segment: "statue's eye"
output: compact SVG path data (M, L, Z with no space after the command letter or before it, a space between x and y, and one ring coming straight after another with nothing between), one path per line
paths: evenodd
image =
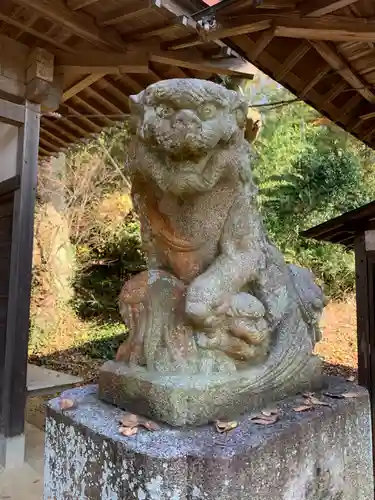
M157 115L161 118L168 118L172 116L174 112L174 109L171 107L164 105L159 105L156 109L156 111Z
M205 104L200 108L198 109L199 115L203 120L207 120L212 118L215 116L216 112L217 111L215 106L212 104Z

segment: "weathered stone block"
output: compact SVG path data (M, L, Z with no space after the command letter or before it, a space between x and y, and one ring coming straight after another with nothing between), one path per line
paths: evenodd
M280 384L269 385L268 390L258 391L254 390L254 386L249 380L246 371L234 373L224 373L204 375L167 374L147 371L142 367L130 367L121 362L109 361L104 364L100 372L99 385L99 395L102 400L128 410L166 423L173 426L202 425L217 419L230 419L239 414L256 409L261 409L273 402L300 392L321 389L323 382L321 375L319 358L310 357L305 366L296 377Z
M136 436L125 438L118 433L118 421L123 411L98 400L96 386L67 391L63 396L75 402L74 409L60 411L58 399L49 403L46 425L45 499L61 500L69 498L84 500L274 500L368 500L373 497L371 433L369 400L366 391L341 380L330 379L328 391L338 393L355 390L360 395L351 399L330 399L317 392L316 397L330 402L331 407L316 407L312 411L297 413L292 409L301 403L297 397L285 400L277 405L282 412L280 420L272 426L256 426L247 415L238 419L239 426L227 435L219 435L212 425L191 429L176 429L165 426L153 433L141 429Z

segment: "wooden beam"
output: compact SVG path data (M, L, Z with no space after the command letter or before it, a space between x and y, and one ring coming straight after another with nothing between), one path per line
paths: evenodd
M72 115L81 121L90 130L91 128L91 133L100 133L102 129L102 128L91 120L86 117L81 113L79 112L70 104L69 105L65 103L61 106L67 110L67 115Z
M60 148L46 139L41 135L40 134L39 141L39 142L49 149L55 152L59 152L61 148Z
M125 75L122 75L120 81L125 83L131 90L132 92L136 92L138 93L144 90L144 86L143 86L137 81L127 75L123 74ZM105 81L108 83L108 82L106 79Z
M326 16L322 18L302 18L295 16L274 16L275 30L275 35L278 36L292 38L300 38L312 40L335 41L348 41L353 40L365 42L375 42L375 22L352 18L344 18L336 16Z
M254 61L255 61L271 42L274 38L275 34L274 33L274 28L269 28L271 29L266 30L261 34L254 47L250 52L250 59Z
M339 73L342 77L350 86L356 90L366 99L371 103L375 103L375 95L368 87L365 81L363 81L336 51L328 43L312 41L310 43L321 56L335 71Z
M269 16L259 15L251 15L249 16L241 16L233 18L219 24L214 28L208 31L201 27L198 28L200 36L205 42L244 34L248 34L269 29L272 25L272 20Z
M104 96L99 92L91 87L87 89L87 92L93 96L93 98L102 103L102 104L111 114L116 115L117 119L120 120L122 115L126 114L124 111L110 101ZM105 81L103 86L107 85L107 81L106 83Z
M371 111L373 112L369 112L360 116L359 119L364 121L375 118L375 111Z
M323 107L328 103L333 101L339 95L349 87L345 81L341 81L334 86L324 95L319 103L320 106Z
M43 147L39 145L39 156L44 157L48 157L53 156L53 153L44 149Z
M299 94L299 97L303 99L307 95L309 91L317 85L331 70L331 69L330 65L326 64L321 70L316 72L315 76L308 82Z
M279 70L275 73L275 79L278 80L282 79L307 53L311 48L310 44L305 43L301 43L287 58Z
M74 50L66 44L62 43L50 36L49 36L42 32L36 30L30 26L22 23L16 19L4 14L5 13L0 12L0 20L17 28L21 30L32 35L37 38L41 39L49 44L58 48L66 52L74 53Z
M85 7L93 4L98 2L100 0L67 0L67 5L69 9L74 10L78 10Z
M98 27L93 18L83 13L77 12L72 12L65 4L62 0L32 0L32 4L29 0L14 0L15 3L32 10L42 17L46 18L57 24L62 26L76 35L88 41L104 48L109 48L107 47L122 49L126 47L119 34L112 31L103 30Z
M302 16L306 16L317 17L324 16L331 13L348 6L353 4L359 0L312 0L309 2L304 2L300 11Z
M352 112L363 100L363 98L360 94L356 93L355 95L350 98L350 99L343 107L342 113L340 115L337 121L339 121L343 123L347 123L349 122L351 118Z
M237 75L241 75L247 78L253 78L254 68L251 64L238 58L229 58L217 60L204 59L198 52L188 50L175 52L163 51L157 51L150 53L149 58L150 62L175 66L216 74Z
M65 90L62 95L62 103L74 96L100 79L105 76L106 73L97 73L94 75L90 74L83 78L78 81Z
M95 74L143 73L148 73L148 57L146 52L134 50L130 50L122 53L95 51L81 51L77 54L59 54L56 59L56 67L64 71L71 71L82 74L86 73Z
M168 41L163 43L161 47L164 50L179 50L197 46L205 43L205 41L200 35L196 34L191 34L178 39L179 40L174 40Z
M63 140L61 137L54 134L45 128L41 128L41 132L40 130L41 135L46 135L52 139L50 140L52 140L60 144L61 146L61 147L65 148L69 146L69 143Z
M25 115L25 108L23 105L14 103L8 100L0 98L0 122L1 122L17 126L20 126L20 124L24 123Z
M238 11L247 10L250 8L255 8L258 10L292 10L296 7L296 0L265 0L259 1L239 0L235 1L231 0L221 0L219 10L216 4L206 8L194 15L193 14L194 19L200 19L203 17L208 17L214 14L219 19L227 18L229 16L233 16L234 12L237 16Z
M63 121L63 119L58 121L51 118L48 118L44 116L42 116L41 123L44 131L47 127L51 129L56 132L59 136L63 135L71 142L75 142L77 139L77 135L74 135L64 128ZM56 124L62 120L62 124L60 125Z
M123 22L132 20L150 13L156 8L160 8L163 0L138 0L135 2L130 2L125 5L105 13L100 17L96 19L99 26L109 26L118 24Z
M119 103L123 103L127 110L128 111L130 110L129 103L129 98L127 94L119 89L114 82L111 81L107 78L101 81L103 88L104 89L118 100ZM125 77L127 76L123 74L120 81L122 81L124 76ZM136 90L137 93L142 90L143 90L143 86L139 91ZM124 116L127 113L123 112Z
M322 18L303 18L297 15L276 14L269 13L265 14L259 14L241 15L224 20L218 24L215 28L205 31L200 27L200 35L204 41L208 41L246 34L264 30L274 27L275 31L275 36L306 39L313 40L336 41L346 41L375 42L375 21L370 21L362 19L334 16L326 16Z
M83 108L87 110L89 114L93 115L97 115L98 120L100 120L104 122L105 126L111 126L115 125L115 121L110 118L106 117L106 112L103 112L99 110L94 106L78 96L74 96L72 99L74 104L75 103L76 103Z
M176 16L174 19L162 22L154 27L147 27L135 30L130 32L126 34L126 40L132 41L137 40L143 40L148 39L152 37L162 37L167 34L169 34L175 30L181 30L181 28L190 28L192 21L192 19L185 15L180 16ZM195 31L195 29L195 22L194 27Z

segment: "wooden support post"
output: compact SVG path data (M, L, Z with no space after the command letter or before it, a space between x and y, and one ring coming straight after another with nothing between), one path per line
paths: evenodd
M357 323L358 359L358 380L359 384L367 388L370 395L372 418L373 440L374 474L375 477L375 230L370 230L356 237L355 244L356 274L356 289Z
M0 331L0 451L0 465L11 467L22 464L24 457L24 416L26 396L26 381L31 283L34 208L36 193L40 106L26 101L24 105L24 113L18 124L18 145L15 154L17 161L14 175L0 183L0 213L7 216L0 219L0 224L6 224L0 230L7 228L6 239L2 233L3 241L8 241L8 245L2 248L0 287ZM12 185L12 190L2 193L8 183ZM9 122L5 119L0 116L0 121Z

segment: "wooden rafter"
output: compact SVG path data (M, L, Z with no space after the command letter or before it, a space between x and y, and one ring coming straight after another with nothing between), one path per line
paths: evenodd
M121 116L125 114L124 110L115 105L114 103L109 100L100 92L96 90L92 87L88 87L87 91L94 99L102 104L104 108L108 110L108 114L111 114L116 116L116 120L120 120Z
M342 77L350 86L356 90L367 100L372 103L375 103L375 95L368 87L368 86L355 72L335 50L335 49L325 42L319 42L311 41L310 43L321 56L335 71L339 73Z
M150 53L149 58L150 62L163 64L196 70L209 73L225 74L230 75L240 75L252 79L254 70L253 66L245 61L238 58L229 58L216 60L206 59L199 54L191 50L173 52L160 50Z
M302 18L295 16L281 17L279 18L274 18L275 28L275 35L278 36L293 38L303 38L311 40L336 41L343 41L354 40L366 42L375 42L375 21L364 22L362 19L340 18L337 16L325 16L322 18Z
M299 94L299 97L303 98L307 96L308 92L318 84L331 70L331 69L330 65L326 64L326 65L316 72L315 76L307 83Z
M65 90L62 95L62 102L64 102L77 94L97 81L104 77L106 73L96 73L95 75L91 74L88 75L76 82Z
M38 38L64 51L74 53L74 50L66 44L60 42L52 37L38 31L27 24L22 23L16 19L5 14L0 11L0 20L21 30L21 32L25 32L30 34L37 38Z
M191 18L185 15L183 15L174 17L172 20L162 22L157 25L153 27L147 27L143 28L127 33L126 38L130 40L144 40L153 37L162 37L168 34L168 35L172 33L176 30L181 30L181 28L191 28L195 30L195 24Z
M74 10L78 10L98 2L100 0L67 0L67 5L69 9Z
M333 86L322 98L320 102L321 106L324 107L327 103L331 102L343 92L348 88L348 86L345 81L340 81L340 82Z
M46 127L54 132L56 132L60 137L64 136L72 143L76 142L77 138L77 135L73 135L70 131L65 128L62 120L56 120L51 118L43 117L43 115L41 121L43 129L46 129Z
M255 61L271 42L274 38L275 35L273 27L269 29L264 31L260 36L255 45L253 49L251 50L250 55L251 60Z
M365 42L375 42L375 21L367 21L359 19L335 16L326 16L322 18L304 18L297 15L276 14L268 13L266 14L254 14L238 16L222 21L214 28L208 31L204 31L201 27L200 32L202 39L206 41L224 38L266 30L273 27L275 36L306 39L313 40L336 41L342 41L355 40Z
M277 72L275 76L276 80L282 79L307 53L311 48L309 44L305 42L300 44L289 56L281 67Z
M123 91L118 88L116 84L112 79L107 78L103 80L102 79L103 88L107 90L107 92L116 98L119 103L123 104L127 111L123 111L123 114L127 114L129 110L129 99L127 95ZM122 81L122 78L127 75L122 75L121 79ZM143 87L141 87L141 90L143 90ZM117 77L114 78L117 79Z
M74 96L71 101L77 110L76 105L77 105L81 108L85 109L93 118L96 114L97 119L99 120L107 126L113 126L116 122L110 118L106 116L106 114L99 110L94 106L90 103L78 96Z
M58 152L62 149L51 142L47 139L41 134L39 138L40 143L42 144L50 150L58 153Z
M129 76L124 74L124 75L121 76L121 82L123 82L130 88L132 92L136 92L138 93L142 91L144 87L137 81Z
M272 25L272 17L265 15L251 15L249 16L241 16L230 19L221 23L214 29L207 31L203 28L200 28L200 36L204 42L236 36L243 34L248 34L269 29Z
M91 133L100 133L102 129L102 127L101 127L95 123L90 119L86 117L80 112L70 103L69 104L65 103L62 106L63 111L64 109L66 110L66 114L71 115L72 115L76 118L87 127L87 129L91 131Z
M343 108L342 112L338 119L338 121L339 121L343 123L348 121L351 119L352 111L362 102L363 98L360 94L359 95L358 93L351 97L351 98L345 105Z
M44 135L48 136L50 139L58 144L60 144L61 147L65 148L69 146L69 143L63 140L61 137L54 134L45 128L42 128L41 130L41 134Z
M106 26L115 25L123 22L132 20L150 13L150 12L156 8L160 8L162 4L162 0L138 0L135 2L131 2L112 11L107 12L97 19L99 26Z
M190 34L176 40L169 41L162 44L162 48L166 50L178 50L185 49L191 47L195 47L204 43L205 43L203 38L197 34Z
M310 0L312 1L302 3L301 14L305 16L318 17L326 15L336 11L353 4L359 0Z
M94 19L82 12L74 12L69 9L62 0L33 0L30 4L30 0L14 0L14 2L36 12L39 16L44 17L61 26L63 26L74 34L98 46L109 49L107 47L123 49L125 45L121 39L120 35L113 31L100 29L95 22Z
M95 74L141 73L148 73L148 57L147 53L141 51L131 50L126 52L121 53L97 51L81 51L77 54L59 54L56 59L56 67L66 71L73 71L82 74L88 73Z

